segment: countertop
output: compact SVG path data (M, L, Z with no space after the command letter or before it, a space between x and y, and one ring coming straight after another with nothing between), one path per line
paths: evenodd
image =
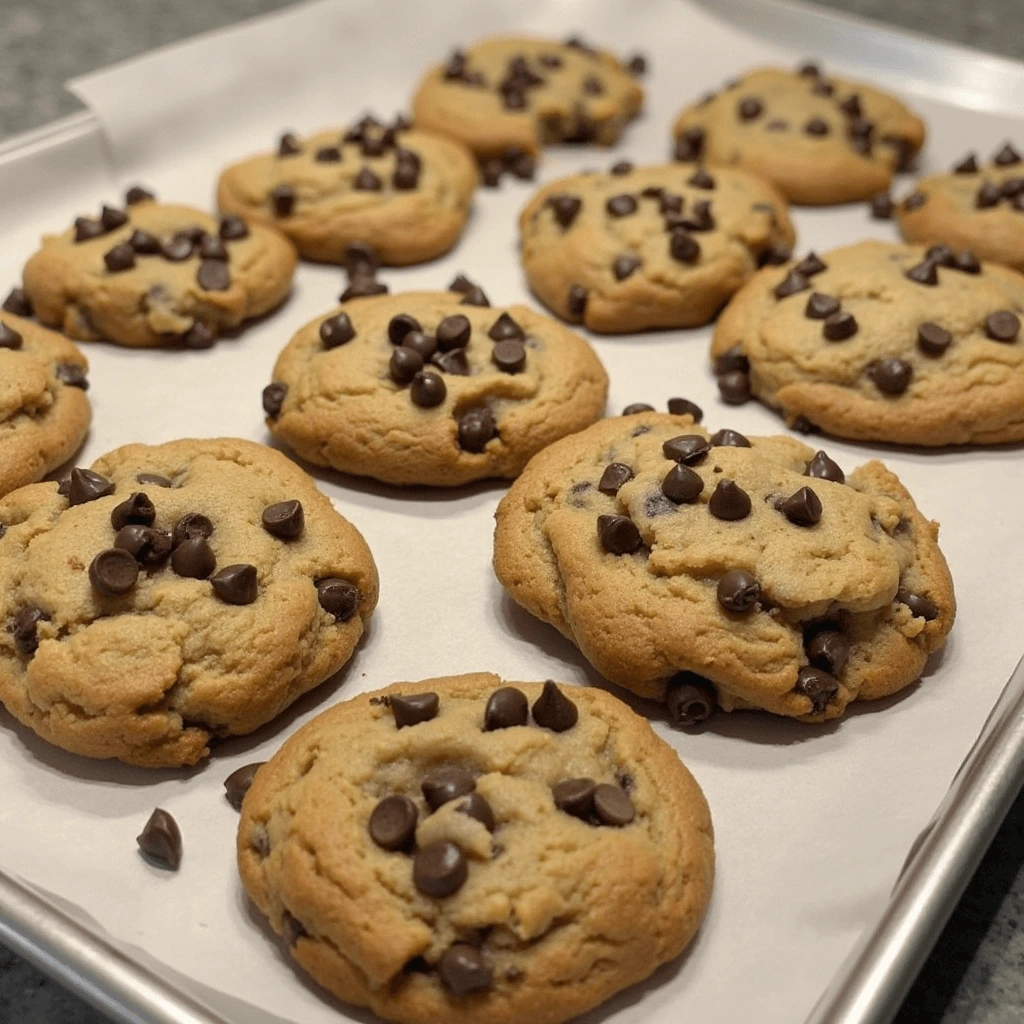
M0 0L0 139L38 126L81 107L61 86L66 79L184 37L286 6L291 0ZM895 1020L895 1024L998 1024L1024 1021L1024 795L1017 800ZM1024 60L1024 4L1019 0L816 0L817 4ZM106 1019L15 955L0 947L0 1024L108 1024Z

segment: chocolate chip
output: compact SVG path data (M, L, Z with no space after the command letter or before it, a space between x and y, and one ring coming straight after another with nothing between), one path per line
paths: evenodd
M722 478L718 483L708 503L708 510L715 518L726 521L737 521L747 517L751 511L751 501L749 495L730 478Z
M168 488L173 486L172 481L168 478L159 474L149 473L138 473L135 480L140 484L145 485L150 484L161 487Z
M414 802L406 796L391 795L378 802L369 819L368 829L371 837L376 844L386 850L395 852L408 850L414 844L418 815L418 811Z
M622 827L633 821L635 817L635 809L627 792L618 785L606 784L600 784L595 788L593 796L593 810L601 824L614 827Z
M751 396L750 373L738 370L734 370L717 376L717 383L722 400L731 405L739 405L748 401Z
M23 342L22 335L2 321L0 321L0 348L4 348L12 350L18 350L22 348Z
M392 380L401 385L410 383L422 369L424 365L423 357L412 348L400 347L393 351L389 361L389 374Z
M191 327L180 337L182 342L188 349L197 350L210 348L214 343L215 335L212 329L201 321L195 321Z
M972 152L968 154L952 167L952 173L957 174L972 174L977 173L978 169L976 154Z
M630 174L634 168L634 164L627 160L623 160L617 162L611 166L610 173L614 176L624 176Z
M672 231L669 248L671 257L677 261L691 264L696 262L700 257L701 249L699 243L687 232L680 227Z
M135 251L130 243L125 242L116 245L104 254L104 262L108 270L113 273L122 272L133 268L135 264Z
M113 231L127 223L128 218L124 211L105 205L103 205L101 212L100 222L105 232Z
M774 296L779 300L808 289L810 284L806 277L794 268L790 270L786 276L774 287L773 292Z
M425 799L431 810L435 811L445 803L467 794L475 789L475 779L469 772L455 766L447 766L435 770L423 779L421 789Z
M262 406L267 416L272 419L276 419L279 415L285 398L287 393L287 387L279 383L272 383L264 388L262 392Z
M173 529L172 536L174 547L186 540L206 539L212 536L214 532L214 525L208 517L200 513L194 512L188 512L178 519Z
M939 616L939 607L924 595L900 589L896 596L896 600L906 605L914 616L922 618L930 622Z
M975 206L980 209L990 208L998 205L1002 197L1001 187L997 184L992 182L984 182L977 191L975 197Z
M695 403L687 399L679 397L674 397L668 399L668 412L673 415L690 415L694 423L700 423L703 417L703 410Z
M397 729L414 725L431 720L437 715L439 707L439 697L434 691L416 694L392 695L388 698L388 704L393 715Z
M838 464L831 460L824 451L819 450L807 464L803 475L813 478L826 480L838 483L845 483L845 476Z
M538 726L559 733L567 731L577 723L578 711L576 705L563 694L552 680L547 680L543 686L541 694L531 708L534 721Z
M660 214L681 214L684 204L683 196L675 193L668 193L660 189L658 197L658 205Z
M213 551L206 539L202 537L191 539L186 539L176 544L172 553L171 562L172 568L177 575L188 578L205 579L209 577L216 566L216 561Z
M576 319L582 319L585 313L587 300L587 293L586 289L576 283L569 288L567 303L567 310L569 315Z
M720 375L737 370L749 372L749 360L742 351L741 346L737 343L721 354L714 358L714 371L716 375Z
M645 403L632 403L623 409L622 416L629 416L643 413L656 411L652 405Z
M535 161L534 157L527 153L520 153L512 157L505 160L506 165L515 178L521 180L532 180L535 173Z
M78 387L84 390L88 390L89 385L85 370L81 366L71 363L61 363L56 365L55 370L56 377L67 386Z
M691 672L680 672L670 681L666 694L666 702L671 724L676 728L689 728L708 720L717 708L717 700L714 686L707 680Z
M371 274L359 269L351 274L348 285L340 296L340 301L346 302L354 298L384 294L388 292L388 286L384 283L379 281Z
M37 628L40 621L50 621L50 615L39 608L34 606L29 606L22 609L15 615L10 628L17 647L20 652L27 655L33 654L38 648Z
M388 147L388 141L382 136L372 136L364 134L360 144L360 150L363 156L370 157L377 157L382 156Z
M411 350L421 356L424 361L429 359L436 353L438 346L437 339L433 336L428 335L421 331L410 331L405 337L402 343L402 347Z
M616 279L620 281L626 279L636 270L641 266L641 261L638 256L619 256L613 263L612 268L612 272Z
M136 253L142 255L154 255L161 252L161 244L159 238L149 232L139 229L135 229L129 239L127 245Z
M663 442L662 450L665 457L676 462L691 465L699 464L706 456L710 450L710 444L700 435L694 434L690 435L680 435Z
M481 288L469 280L463 275L459 273L447 289L464 295L463 304L485 307L489 306L489 301Z
M230 773L223 783L226 798L231 806L236 810L240 810L243 801L246 794L251 787L258 769L262 767L265 762L254 762L241 767Z
M148 860L171 870L177 870L181 862L183 848L180 830L174 818L163 809L157 808L152 813L142 831L137 837L136 841L141 852Z
M16 287L11 289L4 301L2 307L6 311L24 317L31 317L35 311L32 303L23 288Z
M588 778L576 778L561 781L552 787L552 798L557 809L585 821L589 819L594 808L594 796L596 789L594 782Z
M697 160L703 151L705 139L705 130L699 126L692 126L684 131L676 141L673 154L676 161L681 162L693 162Z
M632 195L626 194L621 194L610 198L606 202L606 209L609 215L613 217L619 218L630 215L636 212L638 208L638 204L636 200Z
M137 185L129 187L125 194L125 201L126 205L134 205L140 202L155 200L155 195L150 191L143 187Z
M758 266L761 267L771 265L781 265L789 261L792 255L791 248L781 243L772 243L758 254Z
M488 331L488 336L495 341L510 339L522 339L524 336L524 332L518 323L507 313L503 312Z
M999 342L1008 343L1015 341L1021 326L1020 320L1016 314L1007 310L1000 310L987 316L985 320L985 333L991 339Z
M342 158L342 153L340 148L336 146L325 146L317 149L314 158L316 162L340 162Z
M1021 156L1008 141L993 157L993 163L1000 166L1007 166L1014 165L1021 162Z
M425 408L430 408L441 404L446 399L447 389L442 378L437 374L430 371L421 371L415 375L411 383L410 396L415 405Z
M432 356L431 362L439 368L443 373L456 375L467 376L471 373L465 349L455 349L445 353L438 352Z
M600 78L594 75L590 75L585 78L582 83L582 91L587 95L602 95L605 91L604 85Z
M221 220L219 226L219 236L226 241L238 240L247 237L249 233L248 225L239 217L232 215L226 215Z
M715 187L715 179L703 168L698 168L687 180L687 184L692 187L707 190L713 190Z
M776 507L792 524L800 526L811 526L816 524L820 521L822 513L822 505L815 491L808 487L804 486L787 498L779 502Z
M840 675L848 659L850 648L849 641L840 631L829 629L821 629L814 633L807 642L806 647L808 657L812 665L829 673L836 678Z
M227 264L221 260L203 260L198 268L196 279L200 287L208 291L225 291L231 286L231 277Z
M637 76L641 76L645 74L648 68L648 62L644 55L638 53L633 55L627 60L625 65L630 74Z
M210 580L213 590L218 597L226 603L234 605L245 605L253 603L258 596L257 573L255 566L248 564L233 564L220 569Z
M731 570L720 579L716 591L719 604L727 610L736 613L745 613L751 610L757 603L761 594L761 588L759 583L753 575L743 570Z
M88 469L75 468L71 470L69 488L67 495L70 507L95 500L113 493L116 485L111 481Z
M970 274L979 274L981 271L981 264L970 250L964 250L956 255L956 260L955 267L958 271Z
M914 192L903 201L903 210L910 212L919 209L924 206L927 200L927 195L920 192Z
M808 299L805 309L805 316L814 319L825 319L840 311L840 301L832 296L814 291Z
M677 504L693 502L703 492L704 482L700 475L682 464L676 464L664 478L661 485L661 491L668 499Z
M348 621L356 612L360 603L361 595L357 586L341 578L328 577L319 580L315 583L319 603L323 610L334 617L336 621L343 622Z
M809 698L811 702L813 714L823 714L828 704L838 693L839 685L836 679L827 672L814 666L809 665L799 668L797 681L793 691Z
M443 898L451 895L460 889L468 877L468 868L466 860L458 846L448 840L431 844L417 851L413 864L413 877L416 887L426 895L436 898Z
M289 948L294 948L300 940L308 936L307 931L300 921L285 909L282 915L282 937Z
M892 199L888 193L882 192L871 197L870 204L871 215L874 219L883 220L889 220L893 217L894 204Z
M813 117L806 122L804 128L804 132L809 135L819 137L823 137L829 134L830 128L828 123L823 119L819 117Z
M797 68L797 74L802 77L818 78L821 73L820 67L816 62L810 61L803 61Z
M390 342L394 345L401 345L408 334L413 331L421 331L421 325L417 319L408 314L402 313L393 317L389 322L387 331Z
M598 537L603 549L609 553L618 555L631 553L637 550L642 544L641 536L636 526L628 517L619 515L600 515L597 521Z
M146 526L151 526L155 520L156 512L154 505L144 492L133 492L127 500L119 504L112 510L110 518L111 524L115 530L119 530L127 524L140 524Z
M953 340L952 334L940 326L932 322L922 322L917 329L917 343L922 352L930 356L937 357L942 355L947 351Z
M278 217L286 217L292 214L296 199L295 189L286 184L280 184L271 189L269 196L274 215Z
M547 204L551 207L554 218L564 229L570 227L576 218L582 206L582 200L578 196L561 193L548 197Z
M905 276L916 283L927 286L934 286L938 284L938 279L937 266L931 261L926 259L915 265L905 272Z
M480 951L466 943L455 943L442 954L438 962L438 974L444 987L456 997L489 990L493 984L493 971Z
M93 239L104 234L105 230L99 220L85 217L77 217L74 222L75 232L75 242L79 243Z
M624 484L633 478L633 472L629 467L621 463L611 463L604 470L598 484L598 490L607 495L614 496Z
M886 357L871 364L868 371L877 388L885 394L896 396L905 392L910 384L913 372L911 365L903 360L895 357Z
M528 719L528 702L526 696L515 687L502 687L495 691L488 700L485 710L483 731L493 731L510 727L527 725Z
M295 135L290 132L285 132L280 137L277 156L282 157L295 155L301 153L301 147Z
M496 436L497 428L493 413L485 407L468 410L459 418L457 436L458 444L463 450L474 453L483 452L488 442Z
M847 340L857 332L859 326L853 314L847 311L839 311L828 316L823 323L823 336L830 341L836 341Z
M501 372L512 374L520 372L526 367L526 350L523 342L516 340L504 340L497 343L492 350L492 360Z
M324 320L319 327L319 336L325 349L332 349L346 343L355 337L355 330L348 315L344 311L339 313Z
M354 189L364 191L379 191L382 187L382 180L368 167L363 167L358 173L354 179L353 184Z
M715 446L746 447L751 447L749 440L743 435L737 431L731 429L723 428L714 433L710 439L710 445Z
M223 241L218 236L210 235L205 235L199 243L199 254L202 260L212 260L227 261L229 257L228 251Z
M172 547L171 533L139 524L128 524L120 529L115 537L114 546L127 552L141 565L154 568L164 563L171 553Z
M138 566L134 557L126 551L115 547L102 551L94 557L89 567L89 578L93 588L101 594L112 597L125 594L133 588L138 578Z

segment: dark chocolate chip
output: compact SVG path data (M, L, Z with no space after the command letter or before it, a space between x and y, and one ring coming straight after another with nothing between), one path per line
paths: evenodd
M269 418L274 419L278 417L281 411L282 406L287 393L287 388L284 384L276 383L272 383L264 388L262 394L262 405L265 412Z
M710 450L710 444L700 435L690 434L676 436L664 442L662 446L662 450L665 457L676 462L688 465L694 465L700 463L707 455Z
M32 303L23 288L14 287L9 292L4 301L2 307L6 311L24 317L31 317L35 311Z
M1004 179L1001 185L1001 191L1003 196L1008 199L1013 199L1024 193L1024 177L1018 176Z
M511 374L520 373L526 366L526 349L522 341L511 339L501 341L494 345L492 352L492 360L501 372Z
M794 688L795 692L810 699L812 706L812 713L817 715L824 713L828 704L838 693L839 685L836 679L829 673L812 665L799 668L797 682Z
M603 549L609 553L618 555L631 553L637 550L642 544L642 539L638 529L632 521L626 516L605 514L598 517L597 524L598 537Z
M561 193L548 197L547 204L551 207L555 220L564 228L570 227L576 218L582 206L582 201L579 196Z
M806 278L809 278L828 269L827 265L812 250L797 264L794 270Z
M79 243L96 238L104 234L105 230L99 220L85 217L77 217L74 222L75 232L75 242Z
M934 357L942 356L953 342L952 334L947 330L932 322L922 322L917 329L917 344L921 351L927 355Z
M21 349L23 344L23 339L21 334L9 326L4 322L0 320L0 348L15 350Z
M163 564L170 555L172 548L171 534L167 531L136 524L128 524L120 529L115 537L114 546L127 552L141 565L152 568Z
M717 586L717 598L720 605L727 610L736 613L744 613L750 611L757 603L761 594L761 586L754 576L744 570L731 570L720 579Z
M301 152L301 147L295 135L291 132L285 132L280 136L277 156L282 157L296 155Z
M432 355L431 362L439 368L443 373L456 375L467 376L471 373L465 349L454 349L444 353L439 352Z
M520 180L532 180L535 173L535 161L534 157L527 153L520 153L506 163L513 176Z
M963 250L956 255L956 260L955 267L958 271L974 275L981 273L981 264L972 252L968 250Z
M157 808L152 813L142 831L137 837L137 843L141 852L148 860L171 870L177 870L181 863L183 848L180 830L174 818L163 809Z
M631 195L627 194L621 194L609 198L606 202L606 210L610 216L618 218L628 216L636 212L638 208L637 200Z
M115 530L119 530L127 524L140 524L146 526L151 526L155 520L156 512L154 505L144 492L133 492L127 500L119 504L112 510L110 518L111 524Z
M247 237L249 233L249 229L245 221L239 217L234 215L226 215L221 220L219 226L219 236L226 241L238 240Z
M748 401L751 396L750 373L738 370L734 370L718 376L717 383L722 400L728 404L739 405Z
M639 257L630 255L619 256L613 263L612 268L613 274L617 280L621 281L627 278L641 266L641 261Z
M889 220L893 217L894 204L890 195L884 191L873 196L870 201L870 207L871 215L874 219L883 220Z
M181 337L182 342L188 349L197 350L210 348L214 344L215 335L212 329L201 321L197 320Z
M390 319L387 330L389 340L394 345L401 345L407 334L413 331L421 331L421 325L417 319L408 314L400 313Z
M245 796L253 783L256 773L266 762L255 762L243 766L232 772L223 782L226 798L231 806L236 810L240 810Z
M610 167L610 174L617 176L624 176L630 174L634 168L634 164L627 160L623 160L617 162Z
M472 792L475 788L475 781L473 775L459 767L447 766L436 770L424 778L421 784L422 793L431 810L435 811L445 803Z
M484 721L484 731L492 731L517 726L525 726L528 722L528 700L521 691L513 687L501 687L489 697L485 710Z
M415 375L411 383L410 396L414 404L424 408L430 408L441 404L446 398L447 388L442 378L437 374L430 371L421 371Z
M285 909L282 915L282 937L289 948L294 948L301 939L308 937L308 932L301 922Z
M588 95L601 95L606 91L603 83L599 77L595 75L590 75L585 78L582 83L582 91Z
M613 497L624 484L633 478L633 472L629 467L621 463L611 463L604 470L598 484L598 490Z
M488 335L492 340L497 341L508 339L521 339L525 336L522 327L507 313L503 312L488 331Z
M340 148L336 146L325 146L317 149L314 158L316 162L340 162L342 158L342 153Z
M975 196L975 206L980 209L990 208L997 206L1002 198L1002 194L1000 186L993 182L985 181L978 189Z
M681 228L677 228L671 233L669 250L671 257L677 261L692 264L699 259L701 251L700 245L694 237Z
M134 205L140 202L155 200L155 194L141 186L136 185L128 188L125 194L125 201L126 205Z
M418 811L414 802L406 796L392 795L382 799L376 806L371 814L368 825L370 836L377 845L386 850L395 852L409 850L415 841L415 835L418 818Z
M856 118L861 116L862 110L858 94L854 93L847 97L839 103L839 107L847 116Z
M938 617L939 611L938 606L924 595L900 589L897 594L896 600L906 605L914 616L930 621Z
M225 291L231 286L231 277L227 264L221 260L203 260L198 268L196 279L201 288L208 291Z
M815 632L807 642L806 647L808 657L812 665L829 673L836 678L840 675L849 657L850 647L849 641L841 632L831 629L822 629Z
M166 259L173 262L180 262L190 258L194 247L193 242L188 237L178 234L162 243L160 251L162 256Z
M952 167L952 173L957 174L973 174L978 172L978 164L975 152L970 152Z
M951 268L955 268L955 255L951 247L945 244L936 244L929 247L925 254L925 258L933 262L938 266L943 266Z
M424 361L429 359L434 355L438 348L437 338L420 331L411 331L405 336L401 347L409 349L420 355Z
M462 996L491 989L493 985L493 971L481 951L466 943L455 943L442 954L438 962L438 974L444 987L454 996Z
M792 251L790 247L782 243L772 243L766 248L762 250L758 253L758 266L761 267L771 265L780 265L784 264L790 260L792 255Z
M595 815L601 824L613 827L622 827L633 821L635 817L635 809L631 799L626 791L620 786L611 784L601 784L595 787L593 798L593 807Z
M159 238L149 232L139 229L135 229L130 237L127 244L133 249L135 253L142 255L153 255L158 254L161 250L161 244Z
M691 672L680 672L670 681L666 694L666 701L670 722L675 728L688 728L699 724L710 718L717 708L717 699L714 687L709 681Z
M346 343L355 337L355 330L348 315L344 312L340 312L324 320L319 327L319 336L325 349L332 349Z
M858 330L859 326L855 317L848 311L839 311L828 316L824 321L822 330L825 338L830 341L840 341L850 339Z
M67 494L69 505L74 506L98 499L114 492L115 484L111 481L88 469L75 468L71 470L69 489Z
M568 314L575 319L582 319L585 313L587 298L587 293L586 289L576 283L570 287L568 294L567 303Z
M206 539L212 536L214 532L214 525L208 517L200 513L194 512L188 512L178 519L173 529L172 539L175 546L186 540L199 539Z
M388 147L388 141L382 136L372 136L364 134L360 144L360 150L363 156L370 157L378 157L383 155Z
M668 412L673 415L690 415L694 423L700 423L703 417L703 410L695 403L687 399L678 397L673 397L668 400Z
M362 167L354 179L353 184L354 189L364 191L379 191L382 187L382 180L368 167Z
M104 205L101 211L100 222L105 232L108 232L116 229L127 223L128 218L125 212L119 209Z
M938 283L938 274L936 264L926 259L912 267L905 272L905 276L916 283L927 286L936 286Z
M717 376L736 370L749 372L749 360L742 351L740 345L736 344L725 352L715 357L714 364L714 371Z
M1021 323L1017 315L1007 310L1001 310L988 315L985 320L984 324L987 337L998 342L1009 343L1015 341L1020 330Z
M349 279L349 283L340 296L340 301L345 302L355 298L384 294L388 292L388 286L383 282L378 281L371 273L360 270L352 273Z
M574 726L578 719L578 711L576 705L562 693L553 681L547 680L543 686L541 694L532 706L533 721L539 726L558 733L565 732Z
M1009 166L1017 164L1021 162L1021 156L1008 141L993 157L993 163L999 166Z
M210 580L213 590L218 597L226 603L234 605L246 605L255 602L258 592L257 571L254 565L241 563L227 566L219 570Z
M457 438L459 447L468 452L477 453L483 452L486 446L497 434L497 428L493 412L488 408L483 407L468 410L458 420Z
M705 139L705 130L699 126L688 127L677 139L674 148L674 159L679 162L693 162L697 160L703 151Z
M739 101L737 105L737 114L739 119L744 121L757 119L763 112L763 104L759 99L752 97L746 97Z
M737 431L728 428L724 428L715 432L710 439L710 445L715 446L746 447L751 447L749 440L743 435Z
M664 478L661 485L662 494L676 504L693 502L703 492L704 482L701 476L683 464L676 464Z
M912 366L903 360L895 357L887 357L870 364L868 372L878 389L886 394L896 396L905 392L909 386L913 373Z
M790 270L787 274L773 289L773 293L776 298L780 300L805 290L811 287L808 279L794 268Z
M684 198L681 194L670 193L660 190L658 197L658 202L659 212L664 215L671 214L681 214L684 206Z
M632 403L623 409L622 416L630 416L655 411L653 406L647 403Z
M115 246L106 252L103 258L108 271L114 273L121 272L131 269L135 266L135 251L130 243L124 242Z
M554 804L559 810L585 821L589 819L594 808L594 796L596 789L594 782L588 778L576 778L561 781L552 787L552 796Z
M688 178L686 183L692 187L707 190L713 190L715 187L715 180L703 167L699 168Z
M902 204L905 211L914 211L924 206L927 200L927 195L920 192L914 192L905 199Z
M413 877L416 887L427 896L438 898L450 896L460 889L468 877L468 867L465 857L457 845L448 841L442 841L426 846L416 852L413 864Z
M453 292L461 294L466 294L478 287L464 275L460 273L453 280L449 285L447 290Z
M813 117L808 120L804 126L804 132L809 135L817 137L823 137L828 135L830 130L829 124L825 120L820 117Z
M439 704L439 696L433 692L390 696L388 703L398 729L418 724L431 720L438 714Z
M811 526L816 524L820 521L822 513L822 506L820 500L814 490L809 487L803 486L787 498L779 502L776 506L792 524L800 526Z
M84 390L88 390L89 385L85 370L81 366L71 363L61 363L56 365L55 370L55 374L59 380L68 386L78 387Z
M813 478L826 480L838 483L845 483L845 476L841 468L834 461L830 459L824 451L819 450L807 464L803 475Z
M389 362L389 374L392 380L401 385L410 383L423 368L424 364L424 359L418 352L411 348L407 348L403 346L395 349L392 353Z
M133 588L137 580L139 570L135 559L129 552L115 547L102 551L94 557L89 567L89 578L93 588L105 596L117 596L125 594Z
M818 292L812 292L805 307L805 316L814 319L825 319L840 311L840 301L833 296Z
M342 622L348 621L357 611L361 598L360 590L357 586L341 578L328 577L318 580L315 585L320 606L337 621Z
M209 577L216 566L216 559L211 547L205 538L200 537L192 539L186 539L176 544L172 553L171 560L172 568L177 575L188 578L205 579Z
M37 626L40 621L50 621L50 615L38 607L29 606L21 609L15 616L10 627L17 647L20 652L27 655L33 654L38 648Z
M708 510L715 518L726 521L736 521L747 517L751 511L751 501L749 495L742 488L729 478L722 478L719 482L708 503Z
M205 235L199 244L199 252L200 258L204 260L225 261L229 259L228 251L224 242L218 236L212 235Z
M296 194L293 188L286 184L280 184L270 190L269 199L272 206L274 215L278 217L288 217L293 211L296 199Z

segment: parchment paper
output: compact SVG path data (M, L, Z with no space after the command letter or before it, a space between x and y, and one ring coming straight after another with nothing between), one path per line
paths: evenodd
M879 454L900 474L925 512L942 522L941 542L954 576L961 611L949 644L919 684L893 699L853 709L843 721L815 728L758 714L722 715L699 736L671 732L651 706L642 707L697 776L711 804L717 833L718 877L710 913L689 954L586 1018L619 1024L741 1021L787 1024L802 1020L857 936L883 906L911 842L929 818L1021 652L1020 612L1024 599L1019 510L1024 496L1019 448L931 452L885 451L829 440L821 442L846 469ZM0 865L75 906L128 950L139 950L233 1020L314 1023L371 1019L334 1003L299 975L243 901L233 864L236 815L223 798L221 780L241 764L266 759L300 724L338 699L397 680L485 669L516 679L601 684L572 646L506 600L490 569L493 510L505 487L495 482L453 492L398 489L317 472L321 486L366 536L381 571L381 602L364 645L344 672L257 734L220 744L210 762L192 771L149 772L64 755L0 715ZM670 121L679 106L754 62L807 56L733 30L684 0L522 0L508 3L316 0L267 19L172 47L74 83L107 133L110 174L76 168L74 146L62 166L32 154L4 169L0 281L14 281L42 231L62 230L75 213L91 213L139 180L165 199L208 206L221 164L273 145L280 131L347 123L369 107L387 116L404 107L423 65L482 32L517 27L562 35L574 30L624 53L640 48L651 57L646 114L613 153L583 148L547 151L538 181L627 156L639 162L665 159ZM139 352L88 344L95 418L80 464L121 443L228 434L267 442L259 400L277 353L298 327L333 304L343 284L338 269L303 265L290 302L266 320L208 352ZM704 406L706 424L756 434L783 432L782 421L755 402L736 410L722 405L707 366L708 329L593 340L612 378L610 409L682 395ZM515 215L535 186L512 181L479 193L469 230L452 255L428 266L383 272L393 291L446 285L458 270L481 282L495 304L529 300L516 257ZM910 97L932 128L924 168L944 167L969 147L988 153L1021 129L1020 121L939 104L922 93ZM800 252L896 233L858 206L796 212ZM133 839L157 804L176 816L185 838L185 859L176 876L141 861ZM900 89L900 67L872 76ZM833 68L857 75L856 53Z

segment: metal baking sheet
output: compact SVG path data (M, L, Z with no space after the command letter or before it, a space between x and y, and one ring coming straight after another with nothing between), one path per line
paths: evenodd
M961 614L950 642L915 688L820 729L749 713L721 717L701 735L672 734L650 706L656 729L677 748L708 794L716 824L719 872L711 912L689 954L586 1017L587 1022L748 1021L877 1024L890 1016L1020 783L1024 671L1002 692L1020 654L1016 614L1024 595L1023 556L1014 512L1024 497L1019 448L923 453L828 441L827 450L846 467L880 454L902 476L926 513L943 522L942 544L956 581ZM601 684L573 648L506 600L490 571L491 516L504 486L488 483L449 494L393 489L322 472L319 485L366 535L381 568L382 601L366 642L345 672L256 735L227 742L198 770L154 773L75 758L47 746L0 713L0 934L116 1017L160 1024L311 1024L372 1018L327 999L295 971L242 898L232 865L235 816L222 797L221 781L234 767L269 756L297 726L334 701L393 680L488 668L509 677ZM1021 131L1024 66L791 5L738 0L591 0L585 10L553 0L491 3L447 0L444 11L408 0L314 0L289 11L156 52L74 84L92 110L0 148L1 281L14 281L38 238L141 179L167 198L208 206L220 164L271 144L279 131L347 122L369 106L388 114L404 106L422 65L481 32L520 27L558 35L579 30L624 52L641 48L653 58L647 112L614 152L558 149L545 153L540 181L625 156L641 162L664 159L671 116L685 101L753 63L817 55L837 71L875 79L908 96L932 128L924 168L944 167L969 147L989 152ZM341 285L337 269L302 265L290 303L237 339L203 353L137 352L90 344L95 422L80 463L120 443L226 433L267 441L257 399L279 349L297 327L333 304ZM781 421L755 403L734 411L720 404L705 363L709 329L593 340L612 377L610 408L682 394L704 406L706 423L757 433L781 432ZM480 280L496 303L529 301L516 260L514 217L532 188L515 182L479 195L468 233L452 255L431 265L384 272L392 290L444 286L459 269ZM859 206L795 212L801 250L896 234ZM138 860L133 837L156 804L174 812L185 833L186 859L178 876L162 875Z

